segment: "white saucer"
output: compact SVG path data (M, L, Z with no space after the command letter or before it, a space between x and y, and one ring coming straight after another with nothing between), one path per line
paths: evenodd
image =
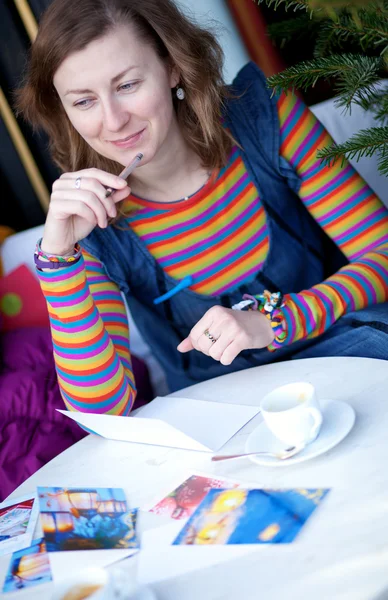
M344 439L351 430L355 421L355 411L351 406L341 401L327 400L321 400L320 405L323 417L323 421L318 438L312 443L307 446L299 453L293 457L283 460L274 457L257 455L249 457L253 462L263 466L274 467L284 467L312 459L326 452L331 449ZM263 422L251 433L247 440L245 447L245 452L266 451L278 453L285 449L286 445L275 437Z

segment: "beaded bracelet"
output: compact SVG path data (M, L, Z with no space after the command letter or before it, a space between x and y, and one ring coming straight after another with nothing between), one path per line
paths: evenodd
M36 266L40 269L56 269L69 267L73 265L80 260L82 254L82 250L79 244L75 244L73 254L66 256L61 256L45 253L41 248L42 237L40 238L36 245L34 256L34 261Z
M276 342L281 343L285 340L287 334L284 325L284 317L281 309L285 306L283 295L281 292L272 293L265 289L262 294L254 295L244 294L242 301L231 307L235 310L244 310L245 308L249 310L257 310L266 316L270 321L272 329L274 333Z

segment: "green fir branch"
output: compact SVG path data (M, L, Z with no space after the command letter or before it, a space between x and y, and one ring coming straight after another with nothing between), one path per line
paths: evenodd
M260 4L265 3L269 7L273 7L275 11L281 5L287 12L290 8L295 12L299 10L304 10L311 13L312 12L309 6L309 0L257 0L257 3Z
M358 12L359 20L359 24L355 23L354 19L350 14L346 13L341 14L336 22L331 23L332 32L337 36L337 42L339 46L344 42L351 41L359 44L363 51L367 51L370 48L375 48L381 51L381 53L385 52L388 46L388 12L384 15L381 11L377 10L372 12L363 10Z
M339 95L336 99L335 102L338 107L343 107L347 110L351 108L351 103L356 103L367 102L370 95L375 89L375 85L379 79L382 66L382 62L380 58L369 57L360 55L346 55L353 61L354 58L353 68L343 70L336 80L335 89Z
M365 91L365 96L355 100L355 103L365 110L374 113L374 118L383 126L388 120L388 89L387 84L378 82Z
M330 166L341 160L343 165L345 159L354 159L358 160L363 157L370 157L377 153L378 157L379 171L383 174L388 175L388 127L375 127L361 130L343 143L330 146L319 150L316 156L321 159L323 163Z
M334 50L339 50L341 47L340 41L336 33L333 28L333 20L326 20L321 22L321 26L317 32L314 49L314 57L319 58L326 57L332 55Z
M371 13L364 10L359 11L359 17L361 24L361 29L352 16L348 11L342 11L336 20L328 19L318 21L314 19L313 22L318 23L318 28L316 41L314 49L314 57L320 57L327 56L334 51L342 49L345 44L351 44L360 48L363 52L375 55L378 52L383 55L387 50L388 46L388 10L384 15L380 10L376 9ZM370 8L373 9L373 3Z
M386 0L350 0L309 0L308 5L313 9L319 9L331 11L337 11L345 9L349 10L354 9L358 10L363 8L366 9L370 8L372 4L376 7L384 10L386 7Z
M388 124L388 89L384 85L384 89L377 91L375 98L371 101L369 106L364 104L363 108L367 110L371 110L375 115L375 119L379 121L383 125Z
M388 176L388 155L386 155L382 154L378 159L378 168L379 172L383 175Z
M320 150L318 156L328 164L333 164L336 160L348 158L357 160L377 154L379 172L388 176L388 87L378 81L388 73L388 0L255 0L276 8L280 6L286 9L303 10L305 14L300 14L290 21L271 26L270 36L284 45L288 42L307 38L313 31L315 36L314 51L314 59L302 62L268 78L268 85L277 93L284 91L299 89L305 90L314 86L319 79L332 80L336 95L334 101L337 106L349 111L353 103L372 113L380 126L360 131L342 144Z
M373 3L373 11L376 7L382 10L387 10L387 4L386 0L373 0L372 2L367 0L352 0L351 2L348 0L255 0L259 5L264 3L275 10L280 6L284 8L287 12L290 8L295 12L299 10L304 10L312 16L313 12L316 15L329 16L335 19L337 14L341 11L345 9L352 11L356 10L355 16L358 20L357 11L364 8L368 11Z
M355 94L353 87L357 81L365 82L365 78L372 82L372 74L374 74L373 82L378 78L378 74L382 64L381 59L373 57L368 57L361 55L354 55L342 54L329 57L324 57L302 62L268 78L268 85L273 88L276 93L290 89L300 88L305 90L314 85L321 78L328 79L334 77L341 78L341 80L351 85L351 95Z

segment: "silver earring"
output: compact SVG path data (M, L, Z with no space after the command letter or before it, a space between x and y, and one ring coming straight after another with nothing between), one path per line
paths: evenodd
M183 88L181 87L177 87L176 92L176 96L179 100L183 100L185 97L185 92Z

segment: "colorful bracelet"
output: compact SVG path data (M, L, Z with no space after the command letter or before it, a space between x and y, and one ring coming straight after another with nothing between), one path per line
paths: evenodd
M262 294L254 295L244 294L241 302L232 306L232 309L237 310L242 310L246 309L251 310L257 310L266 316L270 321L275 337L275 342L282 343L285 339L287 334L285 328L285 323L283 313L281 309L285 306L283 295L281 292L272 293L265 289Z
M73 265L80 260L82 254L82 250L79 244L75 244L73 254L66 256L61 256L45 253L41 248L42 237L37 242L34 254L34 261L36 266L40 269L56 269L69 267Z

